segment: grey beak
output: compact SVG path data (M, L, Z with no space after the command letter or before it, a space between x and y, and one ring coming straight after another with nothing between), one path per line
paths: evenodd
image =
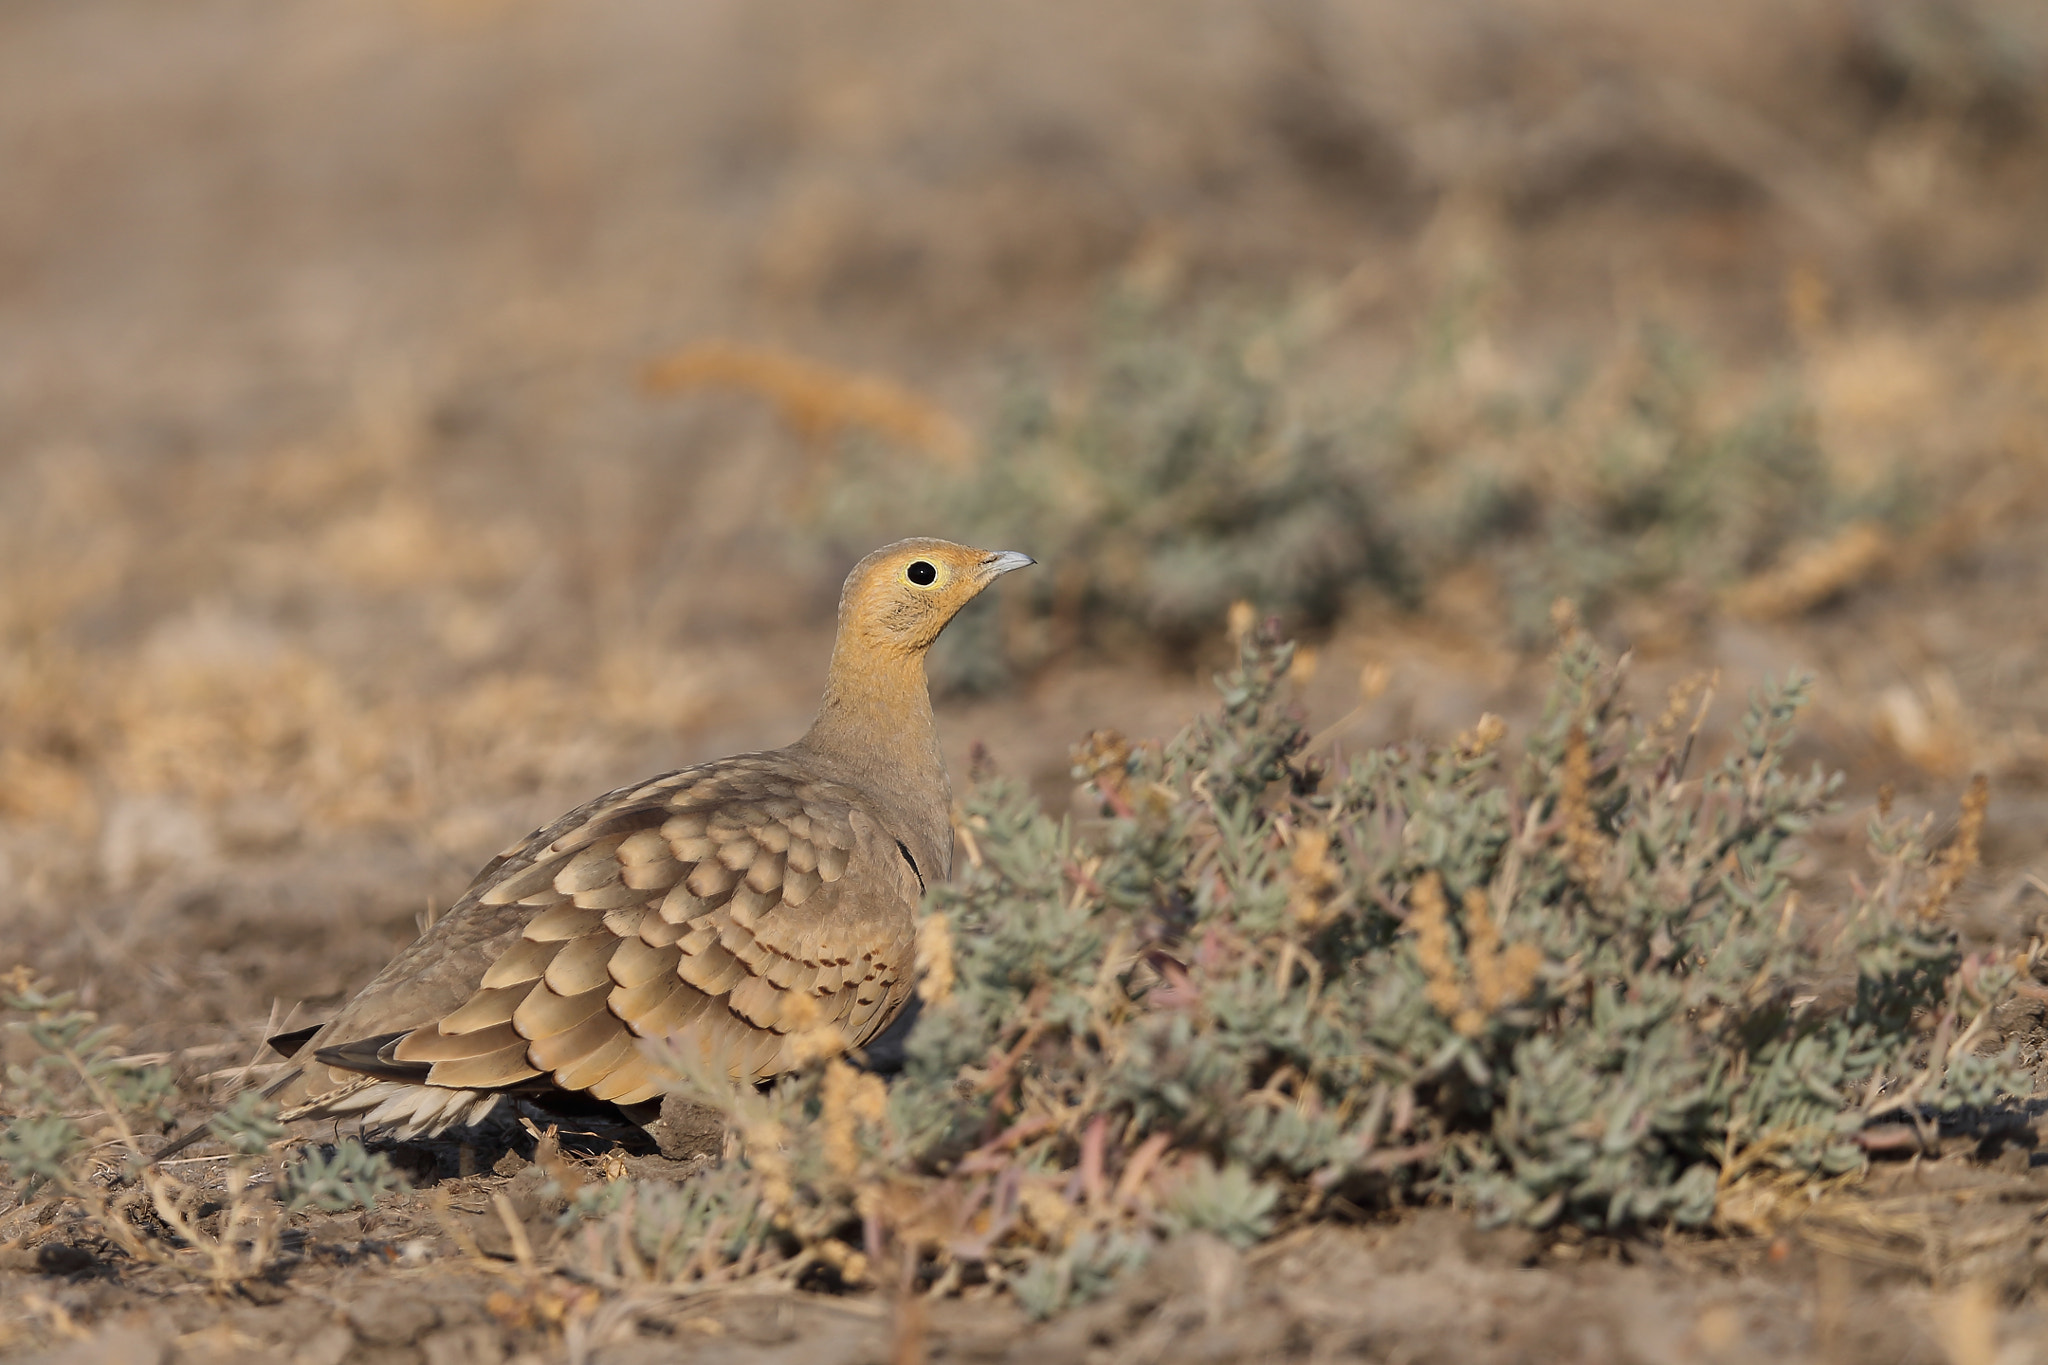
M997 553L983 560L983 564L992 578L1014 570L1035 565L1036 561L1031 557L1020 552L1011 551Z

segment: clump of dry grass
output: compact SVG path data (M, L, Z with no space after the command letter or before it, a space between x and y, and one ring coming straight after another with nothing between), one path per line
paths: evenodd
M966 428L942 408L883 377L852 373L780 350L717 340L694 345L650 364L643 379L656 392L679 392L705 388L725 388L758 395L773 402L785 422L807 441L822 445L850 432L866 433L959 468L969 460L974 446Z
M1730 594L1730 603L1738 613L1762 619L1780 619L1798 616L1836 596L1869 582L1885 568L1897 552L1895 539L1881 527L1869 522L1854 522L1820 544L1793 554L1788 559L1739 584Z

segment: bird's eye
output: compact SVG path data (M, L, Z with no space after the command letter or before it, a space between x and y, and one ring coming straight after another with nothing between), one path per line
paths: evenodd
M911 563L905 571L910 582L919 586L929 586L937 579L937 571L934 565L927 561L918 560Z

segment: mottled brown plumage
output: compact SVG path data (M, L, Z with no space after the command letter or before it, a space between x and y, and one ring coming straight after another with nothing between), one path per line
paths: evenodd
M628 1106L657 1098L664 1080L639 1043L667 1038L738 1080L760 1080L790 1069L821 1045L863 1046L892 1021L910 994L916 907L926 881L947 876L951 860L950 789L937 745L922 657L952 615L999 575L1032 562L1023 554L982 552L936 540L907 540L868 555L847 578L824 700L809 733L788 748L689 767L598 798L509 848L484 868L457 903L308 1040L280 1039L304 1064L273 1087L289 1118L355 1117L411 1135L478 1119L508 1093L569 1091Z

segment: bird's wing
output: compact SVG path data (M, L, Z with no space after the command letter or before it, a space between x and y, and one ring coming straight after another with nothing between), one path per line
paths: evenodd
M740 1081L768 1078L796 1064L795 1035L830 1026L848 1046L860 1046L885 1027L909 995L920 879L908 856L850 788L808 778L790 761L773 754L748 756L676 773L595 801L495 859L444 918L386 969L312 1040L304 1097L358 1085L365 1076L480 1092L557 1087L628 1105L657 1095L663 1079L636 1045L641 1038L672 1038Z

